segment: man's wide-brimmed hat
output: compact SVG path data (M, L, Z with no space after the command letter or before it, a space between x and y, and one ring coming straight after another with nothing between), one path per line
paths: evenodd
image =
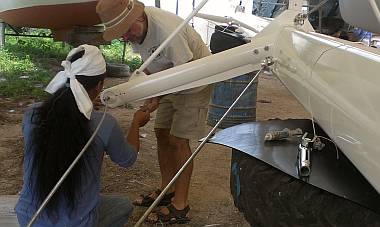
M144 4L136 0L99 0L97 5L96 10L105 27L105 30L103 34L103 38L108 41L122 37L123 34L125 34L136 19L141 16L144 10Z

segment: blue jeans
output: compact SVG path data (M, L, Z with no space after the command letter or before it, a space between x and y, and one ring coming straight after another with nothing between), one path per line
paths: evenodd
M100 195L100 203L98 208L99 210L99 218L98 227L123 227L127 223L128 219L132 213L133 207L131 203L128 198L124 196L112 195Z

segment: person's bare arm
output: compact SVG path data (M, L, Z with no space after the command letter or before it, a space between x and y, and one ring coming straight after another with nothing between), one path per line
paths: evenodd
M139 128L144 126L150 119L150 112L148 111L144 111L140 109L141 110L136 111L133 118L127 137L127 140L136 150L138 152L140 147Z

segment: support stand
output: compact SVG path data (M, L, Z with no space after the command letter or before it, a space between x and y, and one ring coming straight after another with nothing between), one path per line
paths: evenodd
M271 59L266 59L262 64L262 69L257 72L256 74L241 93L231 105L225 113L212 129L204 139L203 139L201 143L196 149L185 163L179 170L168 184L162 191L153 203L146 211L143 215L134 226L139 227L151 212L157 205L169 189L175 182L179 177L185 169L192 161L197 155L203 147L208 140L214 135L214 133L218 127L222 122L224 119L240 99L248 89L255 81L256 78L272 63Z

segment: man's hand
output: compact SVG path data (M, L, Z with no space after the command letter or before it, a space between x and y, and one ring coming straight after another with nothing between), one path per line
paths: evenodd
M140 109L144 111L149 111L149 113L153 112L154 111L158 108L159 103L159 99L161 98L157 97L152 97L154 98L147 99L144 103L144 104Z
M147 110L143 111L145 110L140 109L135 112L133 119L132 124L135 123L138 127L142 127L147 124L148 121L149 123L150 117L150 112Z
M103 105L101 101L100 96L97 96L95 100L93 102L93 107L95 110L99 110Z

